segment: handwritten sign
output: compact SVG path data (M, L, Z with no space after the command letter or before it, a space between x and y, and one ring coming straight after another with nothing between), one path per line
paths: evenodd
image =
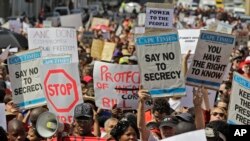
M164 33L158 32L157 33L153 33L145 35L137 35L135 38L137 54L140 68L141 78L141 82L144 88L148 90L152 97L159 97L168 96L181 95L185 95L185 89L184 76L181 70L181 56L180 45L178 39L178 34L175 32Z
M137 65L122 65L114 64L99 62L95 62L94 71L94 81L95 97L95 101L97 106L100 107L107 109L111 109L114 104L118 104L116 105L124 109L137 109L138 103L138 95L137 95L140 82L140 78L139 69Z
M226 69L229 62L229 58L235 43L235 37L231 35L219 33L208 31L201 31L194 57L187 74L186 84L198 86L202 84L205 87L212 89L218 89L220 85L223 80L224 73Z

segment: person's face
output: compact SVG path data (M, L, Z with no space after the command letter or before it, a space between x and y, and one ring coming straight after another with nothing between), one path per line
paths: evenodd
M128 46L128 51L131 55L134 51L134 46L130 46L132 45Z
M135 130L130 126L129 126L122 136L120 137L119 141L137 141L137 135Z
M232 68L236 70L238 70L240 68L240 64L241 60L239 59L237 59L233 61Z
M105 131L108 133L110 133L113 128L114 128L118 121L114 120L111 120L111 122L110 120L108 124L106 128L105 126Z
M162 139L173 136L174 134L175 136L175 129L172 127L166 126L164 126L160 128L160 132L161 132Z
M40 140L36 135L34 130L31 126L29 129L27 138L31 141L40 141Z
M19 127L18 129L14 130L14 129L9 132L8 133L8 140L11 141L24 141L26 137L26 134L24 129Z
M17 112L18 111L16 103L15 105L12 99L11 101L9 101L6 105L6 111L13 113Z
M157 111L156 110L153 114L154 120L157 122L161 122L164 118L166 115L166 113L160 113Z
M92 129L93 121L92 119L75 119L75 127L77 131L78 134L83 136L84 135L90 134Z
M223 120L225 119L225 114L221 109L217 108L215 108L211 113L210 117L210 121Z

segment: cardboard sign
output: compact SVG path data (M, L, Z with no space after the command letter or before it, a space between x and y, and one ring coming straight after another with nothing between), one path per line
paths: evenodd
M78 55L78 49L77 42L76 31L75 29L63 28L29 28L28 31L28 37L29 49L40 48L42 51L42 55L43 57L48 56L62 54L72 54L72 62L79 62Z
M197 86L202 85L207 88L217 90L223 80L224 73L226 69L229 62L229 58L235 43L235 37L231 35L219 33L217 33L209 31L201 31L194 57L187 74L186 84L191 85Z
M175 32L164 33L158 32L159 33L154 33L147 35L137 35L135 38L138 60L140 68L141 79L141 83L145 89L148 89L152 97L159 97L179 95L185 95L185 87L184 76L181 70L181 56L180 45L178 39L178 34Z
M92 43L91 50L91 57L99 59L101 59L103 47L104 46L104 42L102 40L94 39Z
M50 112L56 114L59 121L65 123L72 123L73 121L74 109L76 105L82 103L83 101L81 89L80 79L78 69L78 63L70 63L70 61L69 56L57 56L59 57L54 57L50 58L48 57L43 60L44 65L41 65L41 79L44 90L44 94L46 98L48 107Z
M197 44L200 33L200 29L180 29L182 30L178 30L179 39L181 50L181 54L187 54L188 50L191 50L191 54L194 54L195 52L195 51Z
M107 61L111 61L112 60L114 49L115 51L116 44L111 42L104 42L104 45L102 53L102 58L101 56L102 59L101 60Z
M249 105L250 101L249 94L250 96L250 80L244 77L238 73L236 72L234 72L233 76L232 93L230 96L230 101L228 115L228 123L230 124L245 125L249 125L250 123L250 117L249 112L250 114L250 109Z
M226 33L227 34L231 34L232 32L233 26L229 24L221 22L217 25L216 32Z
M91 28L96 27L94 26L102 25L109 26L109 20L107 19L102 18L98 18L94 17L92 20Z
M94 81L95 99L96 105L99 107L107 109L111 109L114 104L117 104L117 106L123 109L137 109L138 107L138 90L140 82L140 78L139 69L137 65L122 65L106 63L96 61L94 67ZM149 107L151 103L148 103Z
M1 118L0 122L0 126L3 127L4 130L7 131L7 126L6 117L5 108L5 104L4 103L0 103L0 120Z
M78 29L81 25L82 27L82 17L81 13L77 14L74 14L62 16L60 16L61 26L68 27L75 27L73 28Z
M40 74L41 54L41 50L39 49L34 49L36 50L31 50L19 53L9 57L8 60L8 66L9 72L12 91L13 91L12 96L14 101L20 108L24 108L28 109L29 108L41 106L46 104L46 100L44 96L44 95L40 78Z
M167 139L160 140L163 141L186 141L190 140L195 141L207 141L205 131L204 129L200 130L197 130L181 134L166 138Z

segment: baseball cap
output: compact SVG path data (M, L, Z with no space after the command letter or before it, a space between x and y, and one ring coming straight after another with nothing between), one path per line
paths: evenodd
M249 56L244 60L245 61L241 63L240 66L242 69L243 65L249 65L250 63L250 56Z
M74 112L74 118L79 119L87 119L85 118L92 119L93 117L93 110L91 105L87 103L82 103L80 104L79 104L75 107Z
M175 127L178 123L178 119L176 117L172 116L166 116L168 117L164 118L160 125L160 128L166 126L171 127Z
M190 122L193 123L194 121L194 120L191 114L189 113L182 113L176 116L176 117L181 120L186 122Z

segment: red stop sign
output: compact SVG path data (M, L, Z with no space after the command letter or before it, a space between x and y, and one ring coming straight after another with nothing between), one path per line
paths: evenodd
M77 87L76 81L63 69L57 69L53 70L49 70L46 76L45 77L44 84L45 88L45 93L48 99L48 100L56 111L59 112L70 112L72 109L77 103L79 99ZM73 101L66 107L60 107L50 99L53 97L56 96L65 96L67 95L73 95ZM53 76L55 76L58 75L65 77L68 81L69 82L63 83L49 83L49 79ZM70 92L73 91L73 93Z

